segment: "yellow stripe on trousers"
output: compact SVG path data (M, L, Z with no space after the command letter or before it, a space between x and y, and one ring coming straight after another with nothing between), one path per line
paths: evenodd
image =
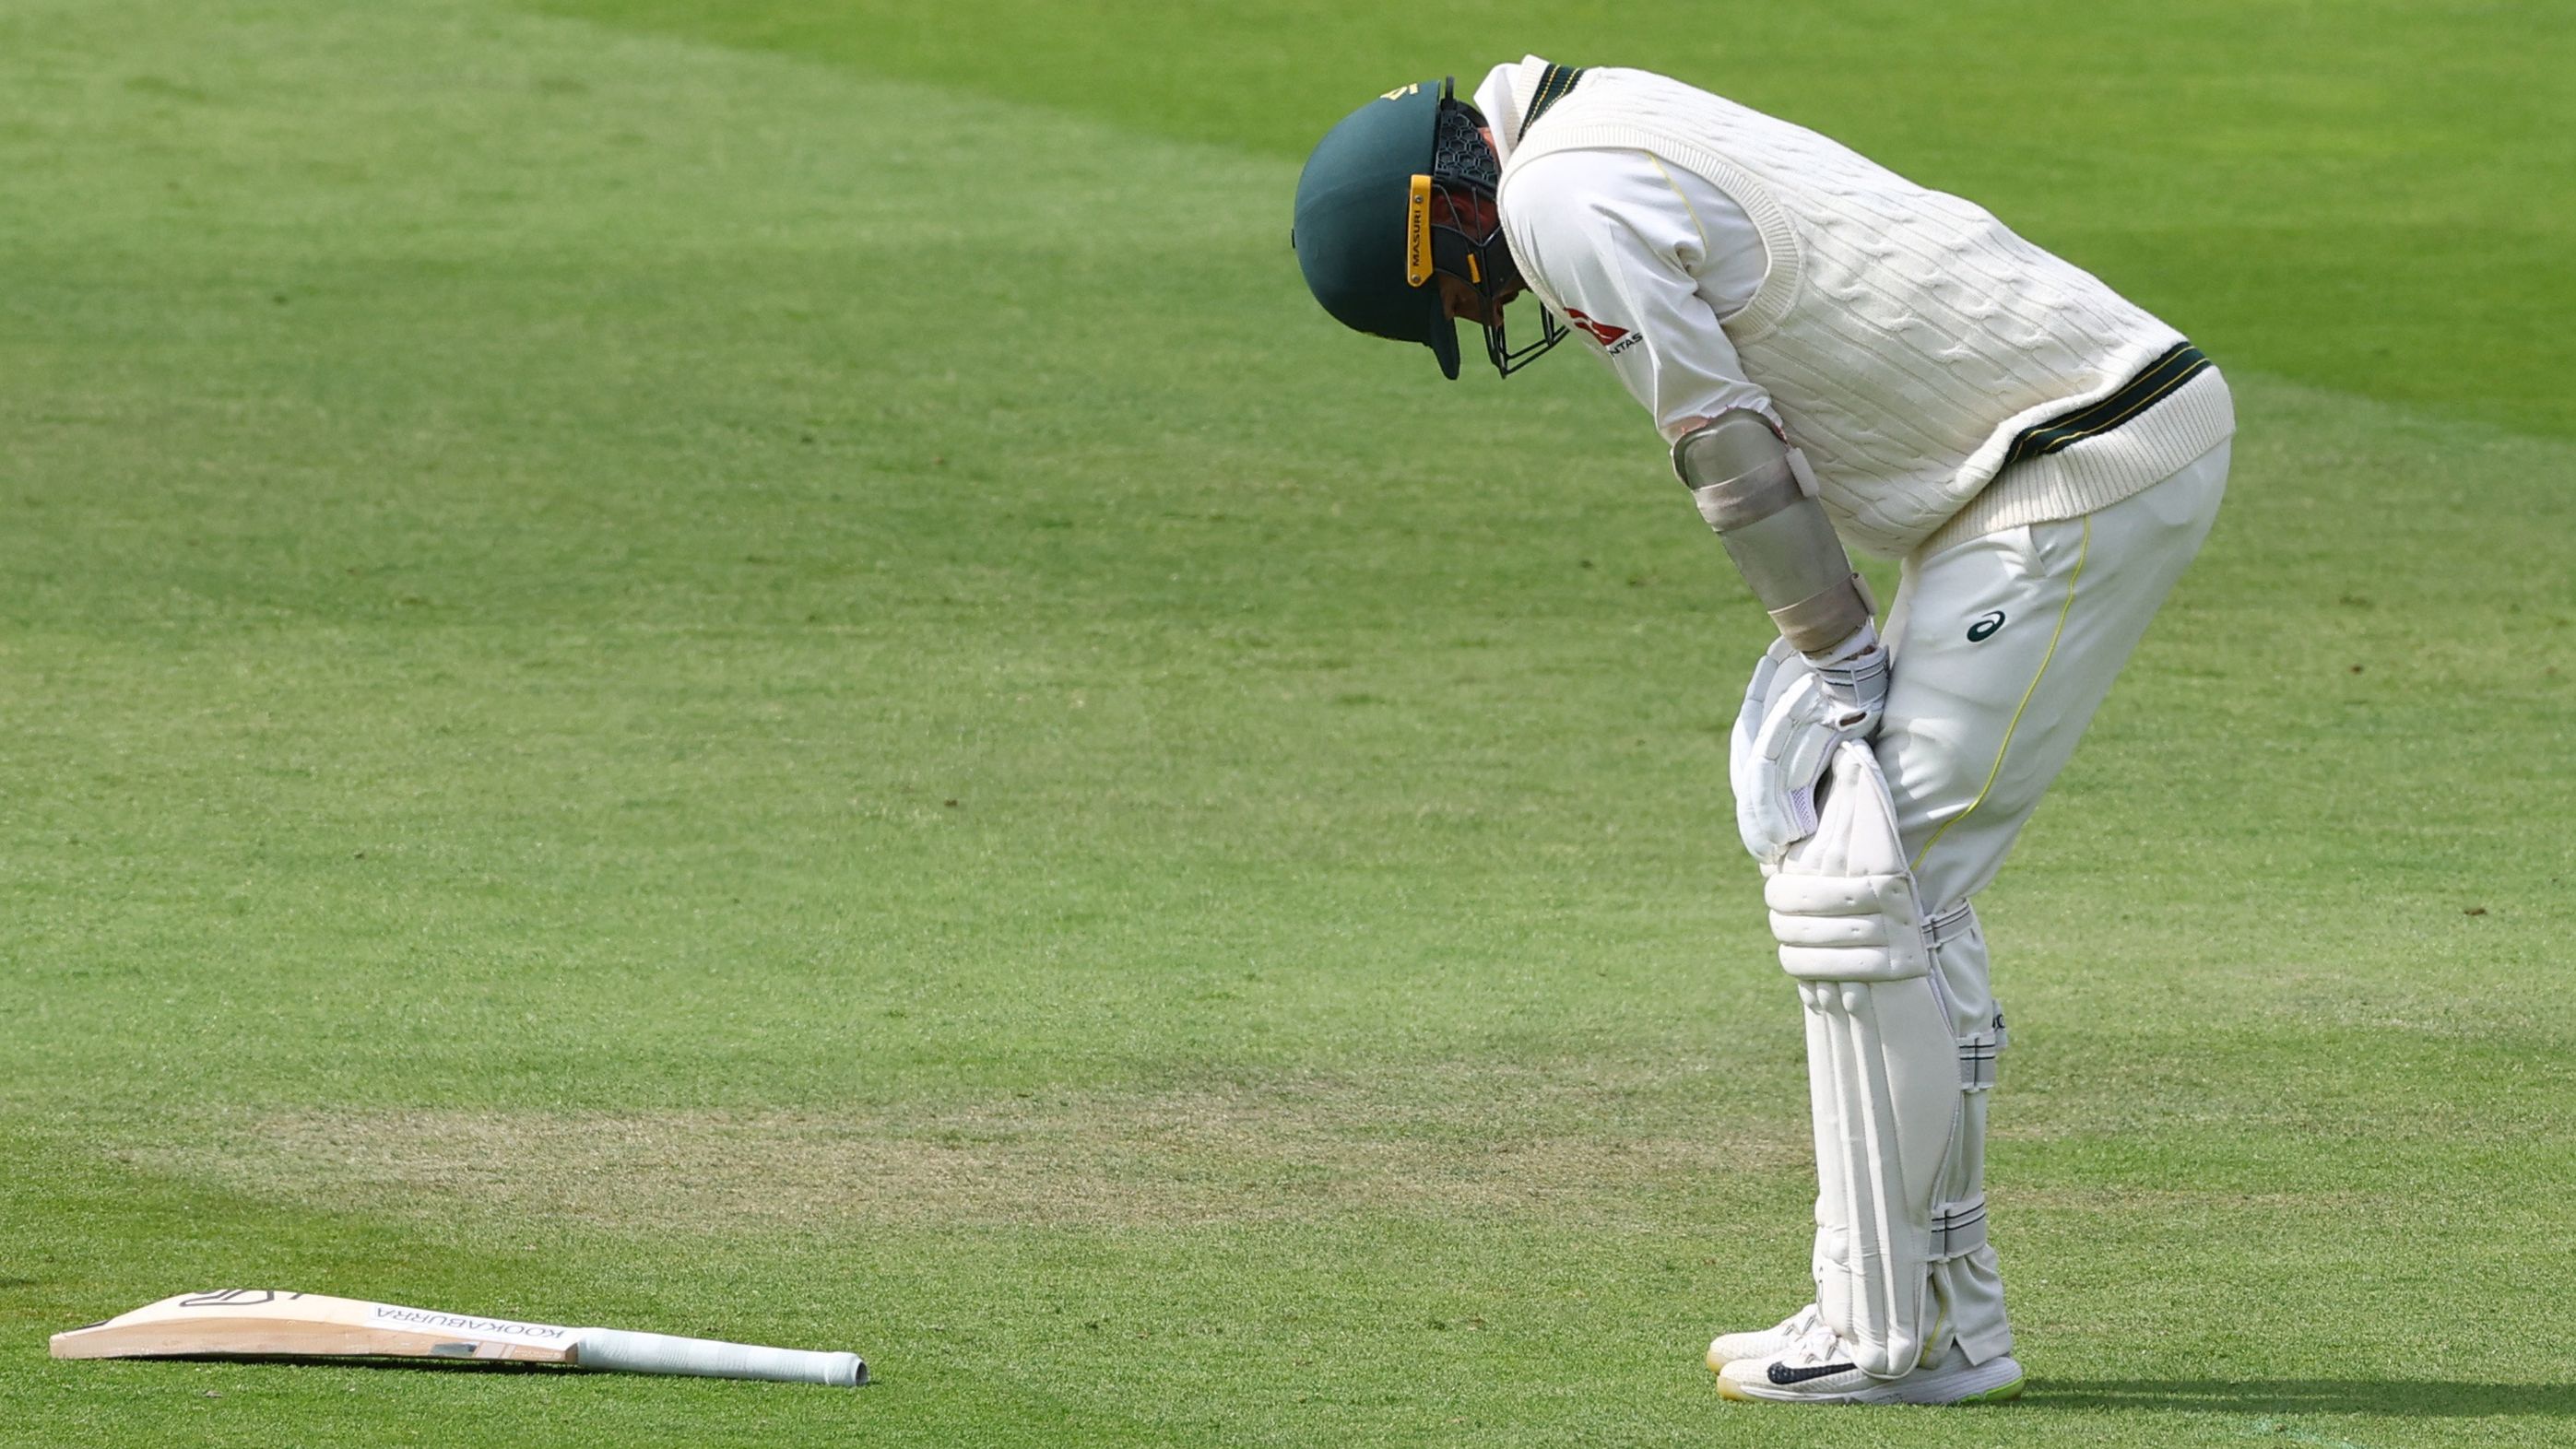
M2081 518L2082 529L2078 559L2069 580L2066 597L2050 641L2039 668L2015 709L1990 770L1976 797L1966 809L1940 827L1909 864L1909 870L1919 870L1924 859L1950 829L1974 813L1987 797L1999 775L2018 725L2057 651L2089 553L2090 515Z

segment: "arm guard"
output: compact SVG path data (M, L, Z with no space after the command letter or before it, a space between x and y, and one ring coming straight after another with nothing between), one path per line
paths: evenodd
M1803 460L1757 411L1732 408L1673 443L1674 470L1784 638L1802 653L1817 654L1833 647L1870 622L1875 606L1824 510Z

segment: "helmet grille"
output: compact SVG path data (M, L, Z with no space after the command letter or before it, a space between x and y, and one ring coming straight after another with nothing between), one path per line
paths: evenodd
M1479 133L1484 118L1474 108L1452 100L1441 105L1436 126L1432 176L1443 182L1462 183L1490 196L1500 178L1493 152Z

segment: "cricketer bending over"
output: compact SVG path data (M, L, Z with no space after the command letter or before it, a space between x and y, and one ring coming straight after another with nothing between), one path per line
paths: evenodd
M1813 1302L1771 1329L1722 1335L1707 1350L1724 1396L1742 1400L1952 1403L2009 1399L2022 1388L1981 1186L1987 1101L2006 1037L1971 899L1988 884L2211 523L2226 481L2234 411L2222 376L2181 334L1963 200L1919 187L1818 134L1643 70L1559 67L1533 57L1495 68L1465 103L1446 81L1405 85L1361 107L1322 138L1299 179L1293 243L1308 285L1331 316L1360 331L1429 345L1448 378L1458 376L1457 317L1481 324L1489 359L1505 376L1577 330L1653 416L1680 480L1780 632L1748 686L1730 753L1740 835L1760 865L1780 958L1804 1002L1818 1177ZM1844 545L1904 561L1883 630ZM1524 289L1545 304L1539 339L1515 350L1502 311Z

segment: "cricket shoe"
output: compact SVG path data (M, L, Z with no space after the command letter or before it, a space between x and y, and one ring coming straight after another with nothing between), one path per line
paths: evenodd
M1881 1380L1855 1367L1846 1347L1832 1330L1820 1324L1784 1352L1762 1359L1736 1359L1718 1369L1721 1397L1746 1402L1811 1403L1880 1403L1934 1405L1994 1403L2018 1397L2024 1386L2023 1368L2009 1354L1970 1365L1954 1344L1902 1377Z
M1811 1303L1772 1328L1721 1335L1712 1341L1706 1355L1706 1362L1713 1372L1722 1370L1727 1363L1747 1359L1766 1359L1787 1352L1817 1327L1820 1321L1820 1308Z

